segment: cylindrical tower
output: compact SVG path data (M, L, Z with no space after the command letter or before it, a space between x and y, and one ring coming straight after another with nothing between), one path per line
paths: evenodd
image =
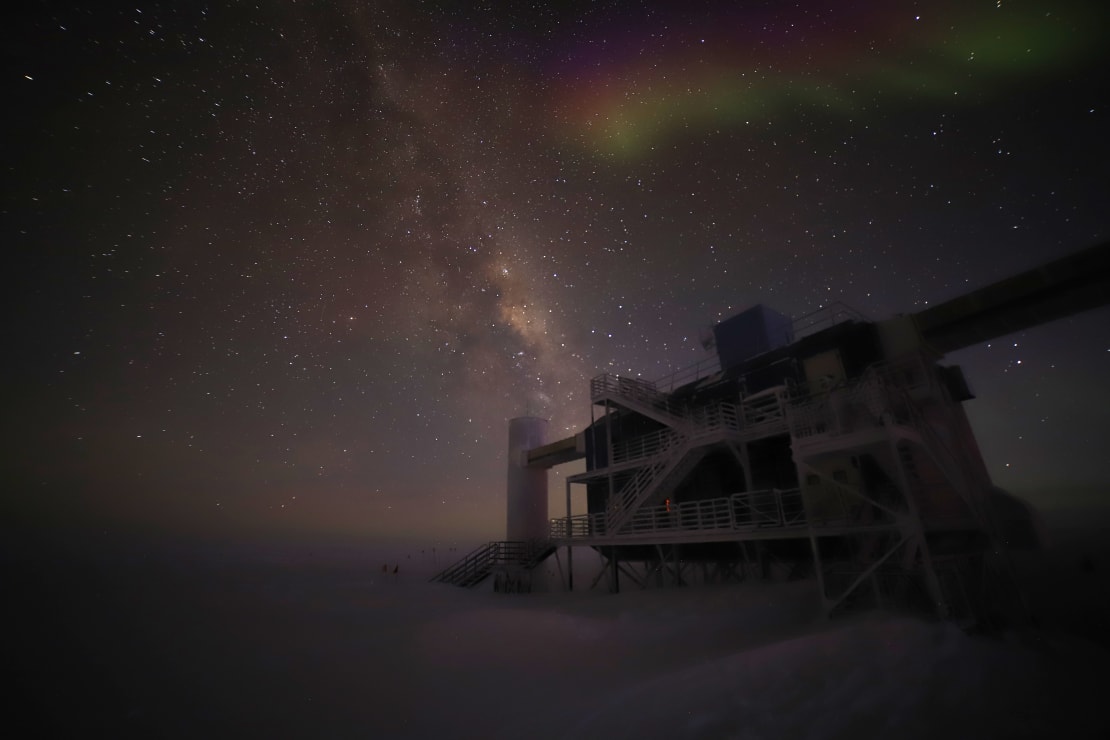
M543 445L546 441L547 419L533 417L519 417L510 420L509 433L507 487L507 539L511 541L545 540L548 535L548 497L546 468L532 468L527 466L526 451Z

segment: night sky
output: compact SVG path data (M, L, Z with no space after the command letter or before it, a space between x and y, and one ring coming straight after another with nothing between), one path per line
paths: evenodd
M917 310L1110 237L1110 96L1107 3L986 1L872 2L479 3L369 2L137 3L30 2L7 14L4 38L3 240L5 256L3 515L10 526L127 535L470 543L504 536L507 419L526 413L550 417L552 439L589 421L588 379L603 370L656 378L702 358L701 330L759 301L797 317L839 300L875 319ZM956 353L978 397L967 406L995 482L1044 508L1088 503L1110 493L1110 312L1103 309Z

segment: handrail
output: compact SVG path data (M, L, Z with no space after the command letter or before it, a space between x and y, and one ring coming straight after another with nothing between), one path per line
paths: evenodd
M611 500L607 520L608 526L612 529L619 527L621 522L635 507L637 502L643 493L650 489L655 480L667 470L677 464L685 454L687 449L687 437L675 434L648 465L642 466Z
M590 382L591 398L596 400L606 394L611 394L653 402L660 398L663 394L656 388L654 383L648 380L640 378L632 378L609 373L603 373L592 378Z
M814 311L792 320L793 339L796 340L840 323L852 320L867 321L867 317L861 312L841 302L833 302Z
M548 552L551 546L550 542L544 540L514 541L492 541L480 546L432 577L429 581L471 586L487 576L494 565L507 565L516 564L523 565L527 568L533 567L544 553Z
M693 424L690 433L682 434L669 429L651 433L638 438L639 444L632 442L621 448L621 457L614 450L614 464L634 459L644 459L649 461L636 472L613 497L607 517L607 526L612 530L620 527L635 511L643 496L659 481L679 467L685 456L707 438L725 431L740 431L738 407L729 402L719 402L694 410L689 417ZM644 457L638 458L629 456L640 452Z
M603 373L590 380L590 397L592 402L596 403L608 397L623 399L644 404L676 419L684 419L686 415L686 405L674 401L668 393L658 389L655 383L641 378L631 378L607 373Z
M797 528L806 526L807 519L800 489L772 489L735 493L725 497L652 506L639 509L616 531L609 527L605 513L584 514L550 520L550 535L553 540L584 539L606 536L611 537L633 537L659 533L723 530L732 531L751 531L767 528Z
M496 550L498 543L491 542L484 544L467 554L462 558L435 575L429 580L451 583L459 583L478 576L478 574L488 570L488 565Z
M611 465L615 466L642 461L648 461L667 455L682 442L689 442L692 447L725 433L751 435L768 431L768 427L787 424L784 400L785 389L776 389L775 393L759 398L752 404L718 401L689 411L687 431L680 432L668 427L614 443Z
M852 320L867 321L867 317L861 312L841 302L835 302L792 320L792 336L794 340L837 324ZM721 371L719 354L715 353L699 360L694 364L682 367L652 381L639 381L650 385L652 389L664 393L671 393L677 388L696 382Z
M763 424L784 424L786 419L785 409L787 394L785 386L749 396L740 396L736 401L715 401L707 405L692 408L687 404L674 401L667 392L659 389L659 383L637 378L627 378L604 372L590 380L591 398L595 402L608 396L644 403L671 417L683 427L692 424L695 435L715 432L725 429L734 431ZM660 441L650 435L665 435L667 431L658 431L622 444L625 449L614 450L613 463L649 457L654 453L652 444Z
M724 430L731 431L739 431L741 427L737 404L723 401L696 409L690 414L694 424L691 436L696 439L712 435Z
M677 388L695 382L720 371L720 362L719 357L715 352L713 355L705 358L692 365L681 368L661 378L655 380L653 384L658 389L668 392L672 392Z
M653 457L661 453L669 447L679 435L670 428L665 428L652 432L614 444L612 460L616 464Z

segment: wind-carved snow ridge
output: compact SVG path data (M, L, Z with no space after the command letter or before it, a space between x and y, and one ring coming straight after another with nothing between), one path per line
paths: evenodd
M978 738L1103 737L1109 723L1093 711L1106 680L1094 681L1088 649L1107 657L1106 652L1088 644L1056 645L1051 655L1005 641L971 638L949 623L933 624L902 617L875 615L633 682L609 698L565 734L564 738L740 738L744 739L897 737L902 738Z

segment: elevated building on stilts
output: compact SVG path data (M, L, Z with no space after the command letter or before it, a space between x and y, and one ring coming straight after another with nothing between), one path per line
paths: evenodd
M825 614L862 606L907 608L970 623L990 623L1021 611L1020 596L1009 567L1007 546L1037 544L1035 518L1026 506L993 486L962 404L973 397L959 367L943 363L946 352L1104 304L1110 298L1110 251L1105 243L919 313L877 322L835 307L796 322L758 305L716 325L706 343L714 352L706 362L655 381L604 374L590 380L591 424L571 437L547 443L542 420L517 418L509 427L509 539L482 547L437 577L467 586L492 574L503 590L527 590L529 571L555 552L565 552L559 567L568 588L604 585L611 589L754 578L812 578ZM574 460L585 460L585 471L565 478L566 514L539 524L537 510L547 511L546 470ZM589 584L574 581L574 552L583 547L600 553L606 565ZM571 501L585 499L585 511L572 510Z

